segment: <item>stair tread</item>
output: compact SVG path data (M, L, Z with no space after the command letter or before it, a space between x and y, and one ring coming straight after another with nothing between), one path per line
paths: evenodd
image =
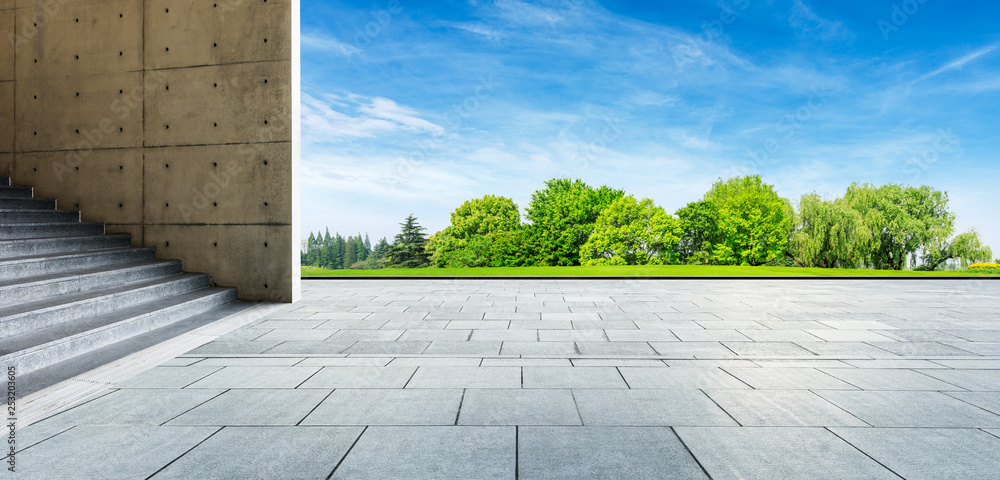
M20 315L59 308L78 303L86 302L144 288L151 287L177 281L203 276L207 277L207 274L195 273L180 273L167 276L127 283L109 288L98 289L31 302L16 305L0 309L0 322Z
M174 338L231 316L244 313L255 307L258 303L235 300L215 307L170 324L70 358L23 375L18 377L18 390L25 396L81 374L124 358L132 354L157 345Z
M0 355L8 355L25 351L68 340L72 337L83 333L90 332L128 320L140 318L147 315L163 311L173 307L178 307L191 302L216 295L224 294L235 289L223 287L205 287L200 289L155 300L113 312L47 328L34 331L8 338L0 342Z
M109 237L130 237L130 234L106 234L102 235L93 235L71 236L40 237L25 238L19 239L0 239L0 244L8 243L22 243L26 241L34 241L55 240L64 241L62 240L81 239L106 238ZM19 225L25 225L24 223Z
M52 274L42 275L31 277L26 277L9 281L0 281L0 289L12 286L26 286L32 284L40 284L74 279L74 278L113 271L124 271L151 266L167 264L181 264L180 260L157 260L146 262L135 262L123 264L101 266Z
M97 255L107 255L132 251L142 250L155 252L155 247L116 247L112 248L90 250L71 252L66 252L34 255L6 258L0 258L0 264L11 263L18 263L24 261L47 260L55 260L75 258Z

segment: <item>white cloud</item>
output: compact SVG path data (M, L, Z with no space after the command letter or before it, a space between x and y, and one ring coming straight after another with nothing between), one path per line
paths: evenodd
M914 83L920 82L934 77L952 70L964 68L962 67L996 50L997 45L989 45L969 54L968 54L918 78Z
M811 36L815 36L825 40L838 39L848 39L853 36L840 21L833 21L823 18L817 14L801 0L794 0L792 9L792 13L789 18L789 22L792 27L797 29L804 35Z
M310 48L327 52L339 54L347 57L360 54L362 50L355 46L344 43L332 38L319 34L301 34L301 45L305 48Z
M419 112L399 105L391 99L380 97L367 97L353 94L343 97L330 94L318 98L303 92L302 97L302 118L304 137L310 142L326 142L354 138L371 138L401 130L417 133L426 133L434 135L443 135L446 130L442 127L419 117Z

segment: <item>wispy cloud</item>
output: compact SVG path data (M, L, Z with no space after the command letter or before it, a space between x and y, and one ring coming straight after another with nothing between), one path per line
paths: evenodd
M338 141L353 138L371 138L402 130L410 132L443 135L446 129L419 117L420 113L413 109L401 106L390 99L379 97L368 97L352 94L344 96L328 94L318 98L307 93L302 93L302 117L304 136L307 141L320 143Z
M313 49L325 52L346 56L353 56L361 53L361 49L353 45L351 45L325 35L317 33L301 34L301 45L305 48Z
M801 0L793 0L792 12L789 18L789 22L792 27L798 30L804 35L825 40L837 39L842 40L852 38L853 34L846 28L842 22L829 20L822 17L817 14L807 5Z
M943 66L920 77L913 83L921 82L953 70L959 69L976 60L991 53L997 49L997 45L993 44L979 49L973 52L948 63Z

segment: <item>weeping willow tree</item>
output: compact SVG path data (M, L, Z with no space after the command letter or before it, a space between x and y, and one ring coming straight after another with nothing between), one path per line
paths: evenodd
M804 195L801 199L795 225L789 239L789 254L800 265L804 267L835 268L858 268L864 262L867 252L872 245L871 235L865 227L861 214L848 206L843 200L825 201L816 193Z
M925 249L923 255L924 263L919 269L933 271L949 260L958 260L964 270L971 264L979 262L989 262L993 257L992 249L984 244L978 232L972 231L957 235L952 241L940 242Z

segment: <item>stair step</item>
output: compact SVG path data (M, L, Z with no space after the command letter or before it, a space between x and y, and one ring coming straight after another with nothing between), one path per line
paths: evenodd
M38 329L0 342L0 361L7 365L15 365L20 373L27 373L90 351L152 331L234 301L236 297L236 289L207 287L181 294L157 299L110 313L91 317L67 324Z
M106 266L81 270L70 273L62 273L0 282L0 305L14 305L42 300L44 298L83 292L98 288L107 288L154 278L181 273L183 264L179 261L156 261Z
M0 278L6 281L38 276L72 272L109 265L119 265L131 263L148 262L155 260L155 248L117 248L103 250L76 252L18 257L6 259L0 259Z
M182 294L208 286L208 274L186 274L182 273L103 289L94 290L16 305L0 309L0 338L6 338L23 334L40 329L47 329L51 327L72 328L74 324L83 319L104 315L141 304ZM0 340L0 351L7 351L5 345L7 340Z
M118 248L125 248L130 246L130 235L125 234L100 235L73 237L60 237L5 240L0 240L0 259L29 256Z
M11 224L73 222L80 222L81 218L79 211L65 210L42 210L10 209L0 209L0 224Z
M236 300L210 309L148 332L75 356L24 375L18 375L17 388L23 398L35 392L98 368L113 363L137 352L156 346L162 346L165 342L203 327L236 315L247 315L254 318L259 318L274 310L257 310L253 313L256 303ZM135 367L135 363L119 363L123 370L133 372ZM214 332L204 340L210 340L231 330L223 329ZM127 374L119 376L120 372L116 372L115 379L123 379L131 376Z
M43 210L56 210L56 199L36 198L31 198L25 197L23 198L0 198L0 209L20 209Z
M29 198L33 196L33 187L18 186L0 185L0 198L20 198L27 197Z
M98 235L104 234L104 224L93 222L79 222L77 223L37 223L15 224L0 224L0 240L13 239L28 239L35 238L81 236Z

